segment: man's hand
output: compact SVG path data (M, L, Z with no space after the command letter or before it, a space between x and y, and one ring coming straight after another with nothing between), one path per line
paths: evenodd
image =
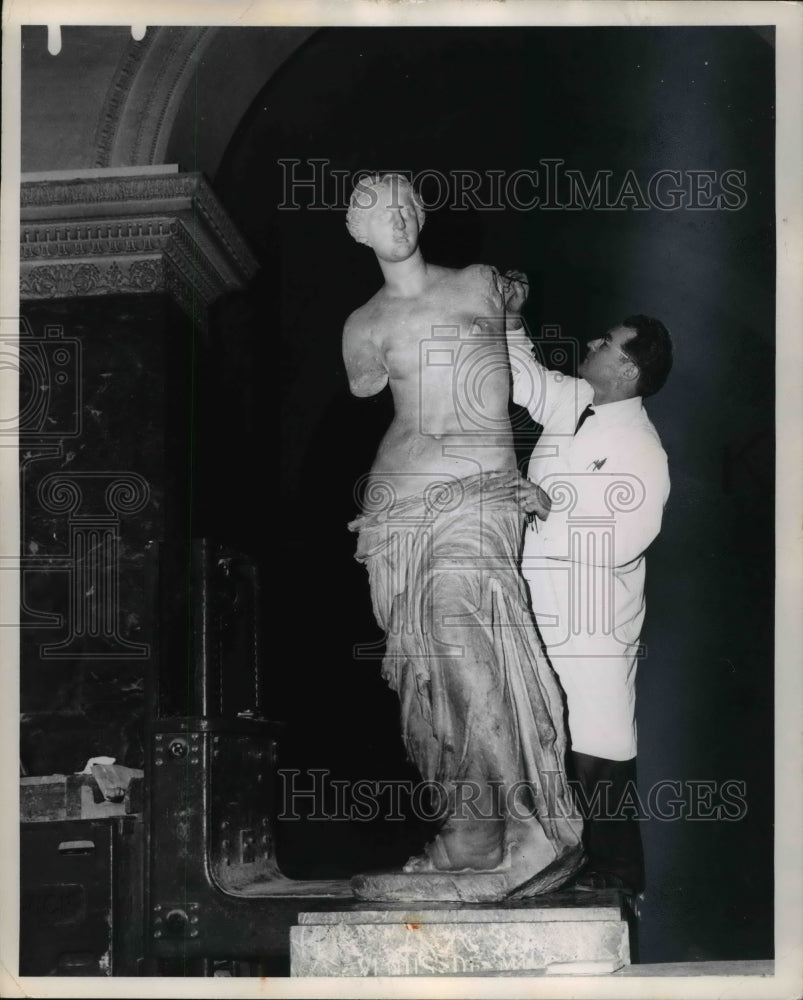
M528 480L523 480L520 486L519 499L519 505L529 518L536 516L542 520L546 520L552 505L552 501L546 492L537 485Z
M527 299L529 291L529 283L526 275L522 271L512 270L500 276L500 290L505 306L506 312L512 314L519 314Z

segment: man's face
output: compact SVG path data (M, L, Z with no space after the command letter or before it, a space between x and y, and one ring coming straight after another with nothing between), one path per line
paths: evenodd
M365 210L369 213L365 231L369 244L380 259L388 261L401 261L410 257L415 251L418 245L419 225L411 191L407 188L396 185L384 185L376 189L377 201L373 207Z
M626 344L634 335L634 330L623 325L611 329L603 336L589 342L587 346L587 354L578 368L578 374L596 388L601 388L611 386L623 380L635 364L628 356Z

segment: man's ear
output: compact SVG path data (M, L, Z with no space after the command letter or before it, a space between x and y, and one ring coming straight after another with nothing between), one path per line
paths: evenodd
M639 367L632 362L625 365L621 372L624 381L631 382L639 378L640 372Z

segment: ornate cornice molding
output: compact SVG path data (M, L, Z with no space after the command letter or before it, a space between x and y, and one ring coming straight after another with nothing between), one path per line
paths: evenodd
M25 271L21 276L21 298L25 300L47 298L68 298L109 294L135 293L151 293L166 290L162 263L159 259L131 258L120 263L113 261L62 263L48 263Z
M168 291L188 313L202 320L207 307L223 292L243 287L256 271L256 260L201 174L175 174L94 177L68 180L21 181L21 299L28 299Z

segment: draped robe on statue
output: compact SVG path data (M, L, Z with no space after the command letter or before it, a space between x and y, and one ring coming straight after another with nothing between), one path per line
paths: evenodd
M509 470L438 482L422 494L389 501L356 519L348 526L359 534L356 558L367 565L375 617L387 635L382 674L399 696L403 738L409 755L425 781L437 783L446 795L445 823L427 850L432 871L478 870L471 860L477 833L484 844L490 831L498 831L500 861L488 870L505 872L505 895L517 889L525 896L557 887L582 863L581 822L574 814L563 765L566 747L562 694L551 668L541 653L518 564L524 516L516 499L521 477Z

